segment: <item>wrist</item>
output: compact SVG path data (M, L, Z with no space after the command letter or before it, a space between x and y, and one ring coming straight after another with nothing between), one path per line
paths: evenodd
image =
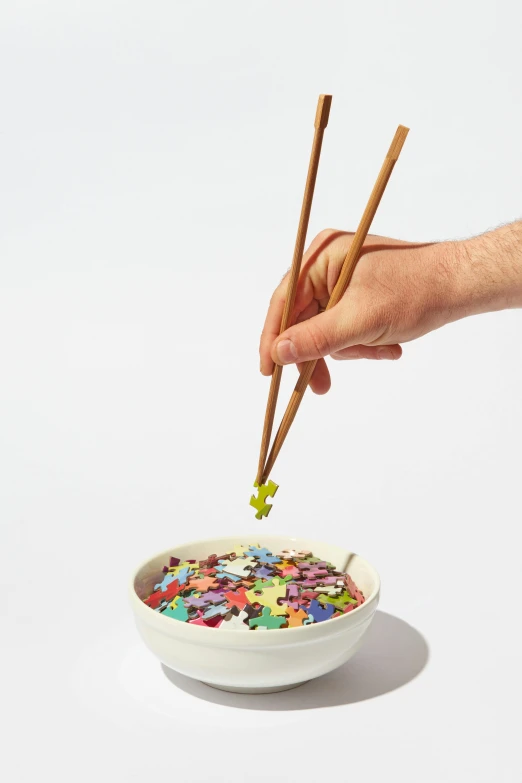
M441 243L432 247L448 277L449 302L457 318L505 309L522 307L522 223L515 223L467 240Z

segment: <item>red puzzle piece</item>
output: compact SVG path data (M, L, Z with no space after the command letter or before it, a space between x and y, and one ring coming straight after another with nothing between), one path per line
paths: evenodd
M247 591L245 587L241 587L236 591L231 591L225 592L225 596L227 600L230 605L237 606L241 611L245 606L250 603L245 596Z
M182 589L177 580L173 580L167 587L165 591L157 591L152 593L144 602L145 603L152 608L155 609L160 605L162 601L172 601Z

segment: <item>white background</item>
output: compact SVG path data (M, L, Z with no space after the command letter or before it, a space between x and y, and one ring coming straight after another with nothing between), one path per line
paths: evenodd
M471 318L405 346L402 361L333 364L333 389L327 397L307 396L272 476L281 486L267 529L323 539L358 550L379 569L383 583L382 609L359 656L337 672L285 695L253 698L222 694L178 677L171 683L137 637L125 594L129 572L145 557L178 542L258 529L248 505L269 381L258 374L257 344L269 296L291 260L319 92L333 93L308 239L324 227L354 229L397 124L412 128L372 229L377 233L418 241L468 236L520 216L522 209L521 7L514 2L226 2L4 1L0 11L1 207L0 282L0 551L3 742L0 764L12 781L172 780L356 780L413 783L509 783L522 780L518 743L521 643L519 627L522 314L516 311ZM281 398L286 402L296 371L288 368Z

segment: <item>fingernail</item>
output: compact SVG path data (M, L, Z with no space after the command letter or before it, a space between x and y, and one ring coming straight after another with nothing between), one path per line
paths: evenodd
M394 355L391 349L387 347L379 347L376 353L377 359L382 360L394 360Z
M290 340L286 339L281 341L277 344L276 351L279 362L282 364L292 363L296 361L297 357L294 345Z

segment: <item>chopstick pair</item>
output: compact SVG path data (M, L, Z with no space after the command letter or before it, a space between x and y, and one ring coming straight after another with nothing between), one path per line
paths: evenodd
M268 453L283 366L275 365L272 375L265 415L258 467L255 484L259 489L258 497L252 496L250 503L258 511L256 518L268 515L272 505L266 503L266 498L274 495L278 487L272 482L266 483L295 417L318 360L311 360L304 364L269 453ZM314 191L324 131L327 126L332 96L320 95L314 124L315 131L300 219L298 228L285 305L279 333L283 333L287 329L293 311ZM409 128L399 125L392 141L345 259L338 279L325 309L329 310L340 301L349 284L374 217L396 162L404 144Z

